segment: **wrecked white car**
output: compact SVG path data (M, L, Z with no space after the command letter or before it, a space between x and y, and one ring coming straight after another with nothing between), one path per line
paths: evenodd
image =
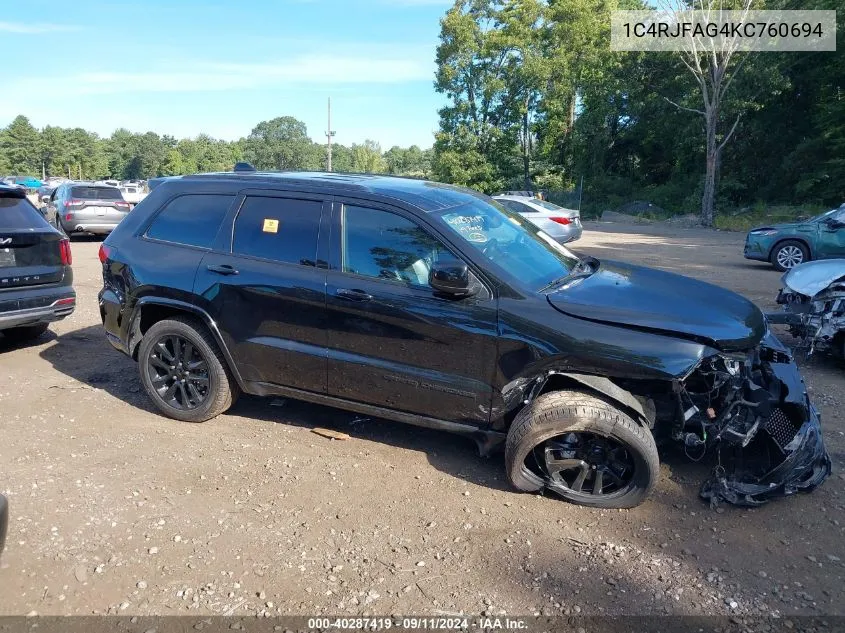
M798 348L806 351L808 355L817 352L829 352L845 359L845 259L810 261L785 273L782 279L783 285L777 298L777 303L784 306L782 311L767 315L769 322L788 325L792 335L799 340Z

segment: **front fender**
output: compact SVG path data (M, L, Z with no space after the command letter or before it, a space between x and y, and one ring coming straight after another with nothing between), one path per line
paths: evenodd
M622 410L643 426L650 427L654 426L654 414L653 407L649 410L643 406L643 402L630 392L624 389L606 377L586 374L554 370L550 370L539 375L519 378L506 385L502 392L506 409L505 413L513 413L523 406L530 404L534 399L542 393L550 380L564 380L563 385L576 388L581 387L604 396ZM494 427L500 426L494 422Z

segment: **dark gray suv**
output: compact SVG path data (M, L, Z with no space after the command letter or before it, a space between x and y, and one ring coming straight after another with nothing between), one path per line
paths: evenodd
M87 183L65 183L56 188L50 197L43 213L48 222L61 229L68 235L75 233L88 233L105 235L109 233L120 223L130 210L130 204L125 201L120 190L116 187Z

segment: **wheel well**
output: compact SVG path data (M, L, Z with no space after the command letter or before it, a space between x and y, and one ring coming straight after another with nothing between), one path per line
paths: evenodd
M772 246L768 253L768 259L771 260L773 254L778 247L785 242L789 241L793 241L798 242L804 245L807 250L809 256L807 261L810 261L812 259L813 253L809 243L806 239L799 237L789 237L780 239Z
M548 378L537 396L553 391L569 390L570 389L589 390L586 386L571 378L570 377L558 374L552 374Z
M589 393L601 399L610 401L616 406L628 413L632 418L645 424L650 428L654 428L655 422L654 402L648 403L649 398L640 396L611 381L606 380L607 390L600 384L596 387L581 381L574 377L562 374L551 374L535 397L548 392L566 390L575 390Z
M156 323L162 320L177 317L187 317L197 321L200 321L194 313L175 306L155 304L142 305L140 316L137 322L137 335L133 341L132 358L137 361L138 350L140 346L140 341L144 334Z

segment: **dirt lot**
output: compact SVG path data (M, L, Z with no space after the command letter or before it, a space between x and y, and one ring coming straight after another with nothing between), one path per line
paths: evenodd
M696 496L708 464L691 465L680 453L665 453L658 490L650 501L631 511L592 511L549 498L513 493L504 478L502 456L480 459L469 441L450 435L290 401L244 397L229 414L201 425L174 422L155 414L140 388L135 364L109 347L101 331L95 298L100 285L97 241L76 239L73 246L79 309L36 343L18 349L0 340L0 488L10 497L12 522L0 573L0 614L318 614L322 613L653 614L845 614L845 496L842 491L845 450L845 368L821 357L802 364L805 377L821 413L835 474L817 491L750 510L726 506L713 511ZM741 292L765 308L772 308L780 276L768 266L741 259L742 236L696 230L592 223L575 250L682 272ZM331 441L309 432L313 426L328 426L351 434L350 441Z

